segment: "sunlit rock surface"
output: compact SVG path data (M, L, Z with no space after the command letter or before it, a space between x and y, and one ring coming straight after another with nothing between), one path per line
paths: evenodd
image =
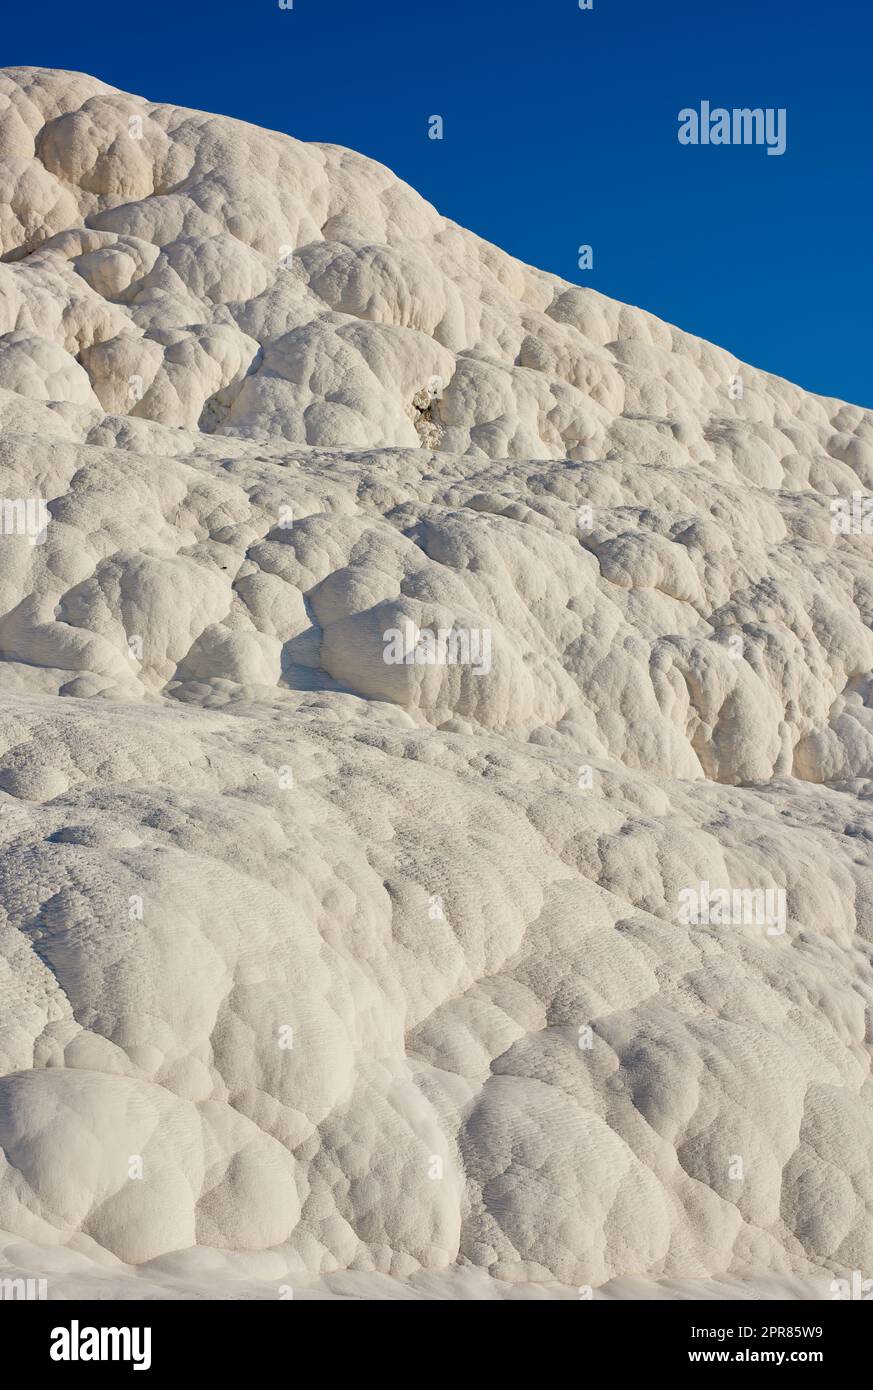
M81 74L17 67L0 75L0 1269L47 1276L59 1295L91 1291L385 1297L829 1297L830 1280L873 1268L873 1087L871 1083L873 760L873 415L806 393L648 315L523 265L443 217L381 165L348 151L129 96ZM435 659L385 661L392 631Z

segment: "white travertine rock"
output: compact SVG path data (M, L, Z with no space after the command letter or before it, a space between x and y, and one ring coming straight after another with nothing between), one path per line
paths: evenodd
M873 698L873 415L808 394L646 314L523 265L445 219L383 167L352 152L129 96L81 74L11 67L0 85L0 1266L48 1272L62 1289L129 1284L134 1266L153 1295L299 1285L305 1296L548 1297L674 1294L820 1296L847 1270L873 1271ZM730 921L682 910L711 891L732 892Z

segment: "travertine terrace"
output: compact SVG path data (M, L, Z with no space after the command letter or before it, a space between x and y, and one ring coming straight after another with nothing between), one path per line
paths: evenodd
M61 1289L298 1293L492 1297L689 1289L827 1291L832 1277L873 1268L873 967L873 632L873 415L805 392L651 316L522 264L443 217L386 168L357 154L125 94L80 73L18 68L0 71L0 1249L6 1268L51 1276ZM385 662L385 633L392 630L487 633L489 662ZM782 903L779 919L680 913L683 892Z

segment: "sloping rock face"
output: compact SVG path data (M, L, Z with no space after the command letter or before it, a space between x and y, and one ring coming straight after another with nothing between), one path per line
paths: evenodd
M184 1288L203 1279L222 1297L244 1276L265 1290L314 1287L347 1271L357 1293L565 1296L631 1285L828 1288L831 1278L873 1270L873 1087L871 1083L873 760L873 415L808 394L650 316L525 266L445 219L384 167L349 151L126 95L82 74L20 68L0 72L0 1230L8 1267Z

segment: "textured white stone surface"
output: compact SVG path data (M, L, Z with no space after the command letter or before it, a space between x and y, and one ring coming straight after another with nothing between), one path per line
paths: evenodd
M576 1297L579 1285L618 1294L824 1289L836 1273L873 1270L873 1086L870 1081L873 923L873 534L873 415L811 395L653 317L523 265L442 217L387 169L352 152L129 96L81 74L20 68L0 71L0 1233L6 1266L126 1289L318 1287L326 1297ZM489 666L385 664L385 632L405 626L488 633ZM781 923L680 921L680 893L701 887L785 895ZM47 505L45 535L27 534L27 501Z

